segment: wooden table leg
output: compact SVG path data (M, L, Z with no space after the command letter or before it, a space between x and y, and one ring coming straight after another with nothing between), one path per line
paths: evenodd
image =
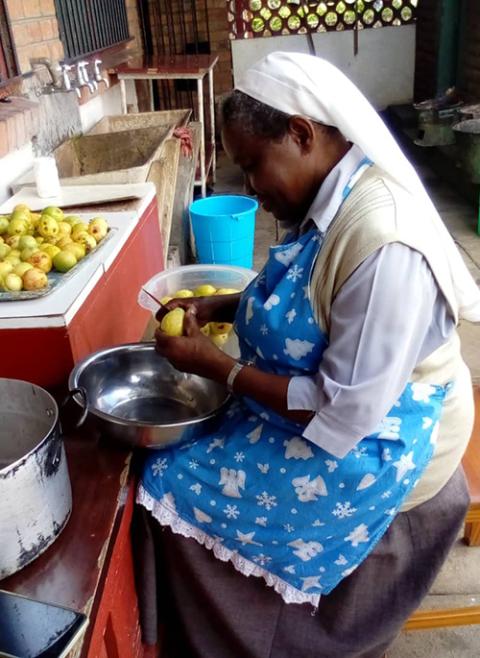
M121 110L122 114L127 114L127 106L126 89L125 80L121 78L119 82L120 84L121 106Z
M210 69L208 74L209 84L209 92L210 114L210 124L211 136L210 136L212 151L212 163L211 168L213 184L216 182L216 153L215 142L216 138L215 133L215 111L214 88L214 73L213 69L214 68Z
M206 196L206 168L205 157L206 153L205 136L204 101L203 92L203 79L201 78L197 80L197 91L198 113L198 119L201 125L200 157L201 194L204 199Z

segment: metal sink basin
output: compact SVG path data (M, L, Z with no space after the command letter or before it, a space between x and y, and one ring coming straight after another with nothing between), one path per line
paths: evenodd
M68 655L84 633L87 623L86 616L71 609L43 602L6 591L0 590L0 656L8 658L63 658Z
M167 126L130 130L114 133L83 135L69 139L52 152L56 160L60 178L63 185L104 184L119 184L143 182L147 180L151 164L159 158L164 143L171 135L172 127Z

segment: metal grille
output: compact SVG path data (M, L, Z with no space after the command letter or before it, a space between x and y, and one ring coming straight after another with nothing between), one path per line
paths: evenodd
M153 56L158 55L211 54L209 13L207 0L149 0L144 22L146 51L148 55ZM163 80L154 85L156 107L164 109L191 107L196 106L193 99L196 92L196 81L180 80L173 81Z
M56 12L59 24L60 37L64 46L66 57L70 59L82 56L114 45L129 39L128 21L125 0L55 0Z
M18 65L12 39L9 19L4 0L0 0L0 84L10 78L15 77L18 73Z
M265 37L280 35L303 34L315 32L338 31L395 25L402 25L414 22L418 0L328 0L320 2L305 2L301 0L227 0L231 39Z

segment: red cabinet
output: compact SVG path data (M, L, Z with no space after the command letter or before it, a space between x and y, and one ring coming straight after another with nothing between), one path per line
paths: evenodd
M73 315L71 308L66 307L64 315L49 313L49 295L42 298L43 315L31 318L19 318L15 327L9 328L9 324L15 324L15 318L9 318L9 323L0 328L0 376L27 380L49 389L64 384L74 364L91 352L111 345L139 341L143 336L150 314L137 304L137 297L140 287L152 276L163 269L163 249L158 221L157 205L154 197L141 215L136 225L112 263L101 275L95 272L96 282ZM86 276L80 272L62 285L68 293L67 287L76 284L75 277ZM8 310L10 302L4 302L0 312ZM16 303L32 307L33 302L25 301ZM85 287L92 285L86 278Z

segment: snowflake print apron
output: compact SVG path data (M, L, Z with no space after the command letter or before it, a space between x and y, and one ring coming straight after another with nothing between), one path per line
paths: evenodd
M235 400L220 420L217 431L192 443L152 453L147 459L137 499L164 525L207 546L220 560L230 560L242 574L261 576L288 602L309 602L314 606L366 558L386 531L407 496L423 472L432 455L444 398L448 387L410 383L375 432L363 439L341 460L302 438L302 427L247 398ZM328 339L315 322L309 296L309 280L322 239L316 228L295 241L271 248L267 265L242 295L235 322L243 358L253 360L260 370L282 375L315 376Z

